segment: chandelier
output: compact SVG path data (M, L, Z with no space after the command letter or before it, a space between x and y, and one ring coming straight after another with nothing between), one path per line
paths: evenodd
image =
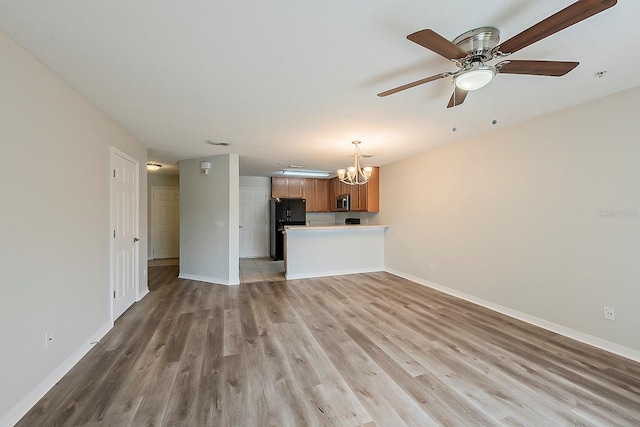
M367 183L371 176L373 168L371 166L362 168L360 164L360 159L363 157L359 147L360 141L356 140L351 142L355 146L354 161L354 165L349 167L346 169L338 169L337 172L339 180L344 183L350 185L362 185Z

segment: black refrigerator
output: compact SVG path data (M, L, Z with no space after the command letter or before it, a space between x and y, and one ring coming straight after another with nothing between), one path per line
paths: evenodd
M284 256L284 227L287 225L306 225L306 199L281 198L279 199L272 199L270 203L270 257L274 260L282 260Z

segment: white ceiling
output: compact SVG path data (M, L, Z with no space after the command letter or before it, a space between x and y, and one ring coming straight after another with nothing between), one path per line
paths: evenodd
M362 151L374 155L363 164L382 165L451 142L491 131L639 85L640 57L637 53L640 34L635 22L640 14L640 0L621 0L616 6L517 52L512 59L580 60L580 66L562 78L500 75L486 88L470 93L462 107L445 109L453 88L448 78L379 99L376 93L435 74L456 69L449 61L406 39L407 34L429 27L449 40L466 31L481 26L496 26L505 40L574 2L570 0L331 0L327 1L307 0L0 0L0 27L78 91L148 147L150 159L164 163L230 152L240 153L241 174L269 176L293 163L311 169L332 171L351 162L352 139L362 140ZM213 147L206 140L230 142L230 147ZM607 70L604 78L594 77L595 72Z

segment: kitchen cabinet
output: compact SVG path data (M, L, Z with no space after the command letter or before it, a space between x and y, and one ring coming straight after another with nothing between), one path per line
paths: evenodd
M306 212L315 212L315 180L311 179L305 179L303 187L304 187L303 197L306 199Z
M288 178L288 198L303 198L304 190L304 178Z
M350 190L350 211L362 212L367 210L366 200L368 193L368 189L369 183L363 185L351 186Z
M303 198L304 188L304 179L300 178L278 177L272 177L272 198Z
M326 179L316 179L315 196L315 212L329 212L332 204L329 195L329 187L330 181Z
M348 185L340 182L338 178L332 178L332 183L331 200L335 200L338 195L345 194L350 194L350 211L355 212L379 212L379 167L373 167L371 178L365 185ZM332 203L332 211L336 210Z
M329 212L329 187L330 181L326 179L308 179L304 179L304 192L303 196L307 201L307 212Z
M329 212L331 204L329 186L331 180L323 179L300 178L280 177L272 177L272 198L306 198L306 212Z
M288 178L272 177L271 180L272 185L271 196L273 198L280 198L287 197L288 191Z

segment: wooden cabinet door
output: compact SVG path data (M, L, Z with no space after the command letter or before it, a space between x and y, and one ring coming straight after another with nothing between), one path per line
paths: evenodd
M379 212L379 167L373 167L372 173L371 177L366 186L367 187L366 192L363 199L361 194L361 200L364 200L365 205L363 210L367 212Z
M337 180L337 188L336 197L343 194L351 194L351 186L344 183L339 180Z
M331 212L336 212L336 205L335 201L337 196L338 184L339 181L337 177L336 178L332 178L329 183L329 197L330 201L329 210Z
M304 186L305 182L304 178L272 177L272 198L303 198L305 189Z
M358 185L352 186L350 194L351 198L351 203L350 210L358 212L369 212L368 206L369 196L370 183L362 185Z
M271 198L283 198L288 197L288 179L284 177L271 177L272 185Z
M315 195L316 191L315 191L317 179L304 179L303 192L303 196L306 200L306 212L315 212L317 209L315 201Z
M304 178L288 178L288 196L286 197L293 198L302 198L304 190Z
M361 186L359 186L358 200L359 210L362 211L368 212L369 211L368 207L368 203L369 183L366 184Z
M305 178L303 188L304 189L303 196L306 200L306 212L329 212L330 210L329 196L330 180L324 179L311 179Z
M362 211L366 206L361 206L360 201L360 197L359 195L364 186L366 188L366 184L364 185L355 185L349 186L348 191L349 196L350 194L350 211Z
M330 181L325 179L319 179L315 181L315 195L314 206L315 212L329 212L331 207L329 196L329 191Z

